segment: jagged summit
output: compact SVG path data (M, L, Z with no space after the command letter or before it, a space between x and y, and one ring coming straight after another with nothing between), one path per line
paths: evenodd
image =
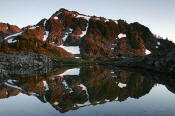
M47 55L55 55L63 57L81 56L82 58L93 59L106 59L115 57L126 56L142 56L156 52L160 50L169 50L173 48L174 44L169 45L170 42L159 41L152 33L149 28L142 25L137 22L129 24L123 20L116 20L106 19L102 17L90 16L79 13L75 11L70 11L63 8L53 14L49 19L43 19L37 24L32 26L28 26L13 33L8 33L4 36L5 30L1 29L2 31L0 37L7 42L1 42L3 44L1 53L7 52L5 53L16 51L30 51Z

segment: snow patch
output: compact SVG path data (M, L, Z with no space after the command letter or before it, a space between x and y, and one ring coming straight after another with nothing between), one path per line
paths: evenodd
M145 52L146 56L147 55L151 54L151 51L150 51L146 49Z
M116 97L115 101L118 101L119 99L120 98Z
M118 82L118 86L121 88L123 88L127 86L127 84L119 83Z
M7 82L13 84L13 83L18 81L9 79L8 81L7 79Z
M77 15L76 18L83 18L87 20L88 21L89 21L91 17L89 16L81 15Z
M49 31L45 31L45 35L44 36L43 41L46 41L49 35Z
M72 87L71 89L65 80L62 82L62 83L66 89L68 89L71 94L73 92Z
M80 57L75 57L76 59L80 59Z
M88 101L83 104L76 104L76 106L81 107L90 105L90 102Z
M30 30L38 28L40 26L34 26L29 28Z
M47 20L45 20L43 24L45 28Z
M10 35L6 37L5 36L5 40L9 39L13 37L14 38L22 34L23 32L24 31L17 33Z
M58 17L56 16L53 18L56 20L58 20Z
M66 32L63 38L62 39L63 41L67 41L66 40L70 33L71 34L73 31L73 29L69 29L69 32Z
M59 45L61 46L57 46L63 48L64 49L68 52L72 53L73 54L80 54L80 50L79 46L67 46Z
M160 42L157 42L157 45L160 45Z
M95 20L100 20L100 18L96 18Z
M80 68L72 68L74 69L69 69L64 72L64 73L57 75L62 77L64 77L62 76L69 75L79 75L80 73Z
M86 27L86 30L81 32L83 33L79 36L81 37L85 36L87 32L89 25L89 23Z
M54 104L55 106L59 104L59 102L54 102Z
M106 19L105 22L109 22L109 19Z
M45 87L45 91L48 91L49 89L48 85L46 81L43 81L44 87Z
M83 89L82 90L86 91L86 93L89 99L89 95L88 92L87 87L82 84L79 84L81 85L77 85L79 86Z
M118 25L118 21L117 20L113 21Z
M10 84L6 82L4 84L10 87L23 91L23 89L17 86Z
M106 102L110 102L111 101L107 99L103 100Z
M127 37L126 36L126 34L120 33L118 36L119 39Z

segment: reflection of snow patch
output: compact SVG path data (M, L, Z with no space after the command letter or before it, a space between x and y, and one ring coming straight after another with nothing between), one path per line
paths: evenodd
M82 104L76 104L76 106L81 107L90 105L90 102L88 101Z
M80 73L80 68L72 68L74 69L69 69L64 72L64 73L57 75L62 77L64 77L62 76L69 75L79 75Z
M154 46L157 48L159 48L159 46Z
M150 51L146 49L145 52L146 55L151 54L151 51Z
M118 36L119 39L127 37L126 36L126 34L120 33Z
M62 83L66 89L70 90L70 94L71 93L73 92L72 87L71 89L65 80L62 82Z
M117 100L120 98L116 97L115 101L119 101Z
M111 100L106 99L103 101L108 102Z
M78 85L82 88L82 90L86 91L86 93L89 99L89 95L88 92L87 87L82 84Z
M157 42L157 45L160 45L160 42Z
M121 88L123 88L127 86L127 84L119 83L118 82L118 86Z
M59 104L59 102L54 102L54 104L55 106Z
M43 81L44 87L45 87L45 91L48 91L49 89L48 85L46 81Z

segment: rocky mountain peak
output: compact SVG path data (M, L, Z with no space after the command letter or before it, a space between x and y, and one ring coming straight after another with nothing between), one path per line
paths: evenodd
M25 27L21 30L17 28L14 33L21 31L21 32L4 38L7 40L8 46L10 51L18 51L20 45L20 49L24 47L24 43L25 44L31 43L33 47L31 48L27 45L28 47L25 46L25 50L30 50L40 53L48 55L50 51L47 51L48 49L53 49L60 53L57 53L52 50L52 55L63 55L68 54L65 56L71 56L77 54L83 58L92 59L106 59L115 57L138 56L143 56L155 52L161 48L160 46L163 45L165 46L163 47L168 49L169 43L158 45L156 43L158 39L152 33L149 28L137 22L129 24L124 20L117 20L107 19L103 17L90 16L79 13L75 11L70 11L63 8L53 14L49 19L43 19L38 23L36 25L30 26ZM1 26L0 31L6 32L7 30L13 28L11 27L7 29L8 26ZM61 53L65 51L67 53Z

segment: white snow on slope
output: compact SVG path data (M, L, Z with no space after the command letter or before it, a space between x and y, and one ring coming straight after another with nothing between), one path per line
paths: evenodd
M59 104L59 102L54 102L54 104L55 106Z
M47 20L45 20L43 24L44 26L45 27Z
M18 36L24 32L19 32L14 34L13 34L6 37L5 40L10 39L10 38Z
M109 19L106 19L105 22L109 22Z
M150 51L146 49L145 52L146 55L151 54L151 51Z
M88 21L89 21L91 17L89 16L81 15L77 15L76 18L83 18L87 20Z
M118 36L119 39L127 37L126 36L126 34L120 33Z
M8 43L15 43L17 41L15 40L14 39L14 38L22 34L24 32L20 32L13 34L6 37L5 36L5 41L6 39Z
M116 20L113 21L118 25L118 21Z
M40 26L35 26L28 28L32 30L33 29L39 28L38 27Z
M83 33L79 36L81 37L85 36L87 32L89 25L89 23L86 27L86 30L81 32Z
M59 18L56 16L53 18L56 20Z
M45 87L45 91L48 91L49 89L48 85L46 81L43 81L44 87Z
M119 84L118 82L118 86L121 88L123 88L127 86L127 84L124 84L120 82Z
M18 40L14 40L14 38L10 39L8 39L8 43L14 43Z
M49 35L49 31L45 31L45 35L44 36L43 41L46 41Z
M69 32L66 32L63 38L62 39L63 41L67 41L66 40L70 33L71 34L73 31L73 29L69 29Z
M63 48L64 49L68 52L72 53L73 54L80 54L80 50L79 46L67 46L59 45L61 46L57 46Z

